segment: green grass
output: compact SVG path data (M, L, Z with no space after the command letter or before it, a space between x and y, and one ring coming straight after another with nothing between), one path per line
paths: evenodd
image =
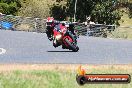
M117 28L116 30L112 32L112 34L107 35L112 38L117 38L128 39L132 40L132 28Z
M130 88L132 87L132 83L128 84L87 84L83 86L78 85L76 82L76 71L63 71L55 70L51 71L45 70L32 70L28 71L16 70L17 71L5 72L1 72L0 75L0 88ZM94 73L103 74L107 73L111 74L112 73L116 74L117 73L128 74L132 75L132 70L125 69L119 70L118 70L111 66L109 69L101 70L103 69L91 69L87 70L87 73L91 73L90 74Z

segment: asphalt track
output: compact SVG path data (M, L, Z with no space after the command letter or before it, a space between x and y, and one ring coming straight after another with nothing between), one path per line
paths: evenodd
M80 48L79 52L70 52L72 51L62 49L61 47L55 48L52 46L52 42L49 41L44 33L36 33L28 32L10 31L0 30L0 54L0 62L1 64L6 63L30 63L28 64L36 63L34 64L52 63L57 64L55 63L76 64L83 64L81 63L88 64L132 64L132 40L114 39L96 38L84 36L80 36L80 37L78 40L78 45Z

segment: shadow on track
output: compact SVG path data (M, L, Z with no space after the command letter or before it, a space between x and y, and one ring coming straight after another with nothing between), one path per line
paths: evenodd
M74 52L72 51L46 51L49 52Z

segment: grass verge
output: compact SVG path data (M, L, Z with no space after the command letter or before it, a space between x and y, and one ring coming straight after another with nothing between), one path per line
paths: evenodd
M112 36L110 33L108 36L108 37L113 38L117 38L128 39L132 39L132 28L130 28L128 27L132 27L132 19L129 18L128 15L129 14L123 13L123 15L119 23L120 23L120 26L115 29L116 30L112 32ZM127 26L128 28L126 28Z
M87 84L83 86L79 86L76 82L76 71L79 65L70 65L66 64L62 65L63 64L55 65L57 64L52 65L48 64L49 65L40 65L36 64L38 65L0 65L0 88L130 88L132 87L132 83L128 84ZM85 65L81 66L86 70L86 73L91 74L107 74L105 73L112 74L128 74L132 75L132 65ZM6 70L5 67L8 67Z

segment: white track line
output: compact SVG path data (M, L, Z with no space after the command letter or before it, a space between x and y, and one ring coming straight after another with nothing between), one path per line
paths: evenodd
M6 49L2 48L0 48L0 55L3 54L7 53L6 52Z

